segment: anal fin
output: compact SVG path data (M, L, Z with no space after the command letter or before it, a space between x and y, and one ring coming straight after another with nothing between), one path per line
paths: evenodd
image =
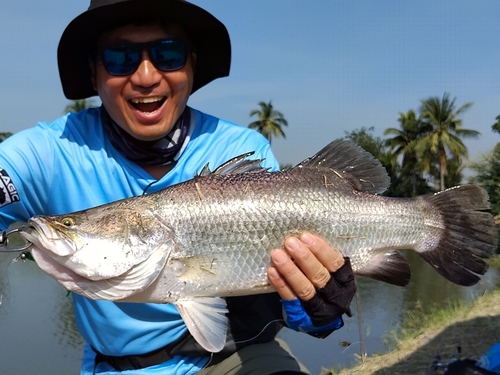
M356 275L368 277L380 281L399 286L405 286L409 283L411 275L410 267L407 260L401 252L392 250L376 254L369 262L366 266L361 269L355 271Z

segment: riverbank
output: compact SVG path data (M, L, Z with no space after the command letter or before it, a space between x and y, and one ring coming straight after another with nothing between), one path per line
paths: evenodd
M365 358L363 363L352 368L339 370L338 369L324 370L322 375L330 374L347 375L383 375L406 374L425 375L429 374L430 367L437 353L441 356L442 361L447 361L457 350L457 346L461 346L463 358L479 359L493 343L500 342L500 287L479 297L469 304L458 302L448 306L434 309L428 313L413 312L408 315L399 333L388 334L388 342L393 351L380 355L375 355Z

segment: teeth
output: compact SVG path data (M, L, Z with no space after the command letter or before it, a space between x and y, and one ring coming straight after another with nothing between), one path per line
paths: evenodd
M137 104L140 103L150 103L162 101L163 97L158 96L156 97L151 97L139 98L135 98L131 100L132 102Z

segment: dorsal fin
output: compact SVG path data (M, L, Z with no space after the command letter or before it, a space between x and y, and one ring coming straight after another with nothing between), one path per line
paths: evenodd
M246 173L249 172L256 173L263 172L268 170L268 168L264 168L259 165L265 159L256 159L252 160L247 158L255 153L253 151L238 156L231 159L221 165L211 172L209 167L209 163L205 164L205 165L199 174L197 174L197 177L210 175L211 174L217 174L221 175L230 174Z
M300 163L295 168L305 168L328 169L333 171L343 178L348 179L357 190L375 194L379 194L385 191L390 185L390 179L385 168L382 165L379 160L375 159L372 155L356 144L347 140L339 139L330 143L312 157L306 159Z

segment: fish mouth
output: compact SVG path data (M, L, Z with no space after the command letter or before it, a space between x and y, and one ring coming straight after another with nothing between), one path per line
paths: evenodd
M65 232L60 230L44 219L40 217L34 217L29 220L28 225L33 229L29 230L24 230L19 233L28 241L32 243L41 249L47 250L58 256L68 256L74 254L78 249L78 247L74 241Z

